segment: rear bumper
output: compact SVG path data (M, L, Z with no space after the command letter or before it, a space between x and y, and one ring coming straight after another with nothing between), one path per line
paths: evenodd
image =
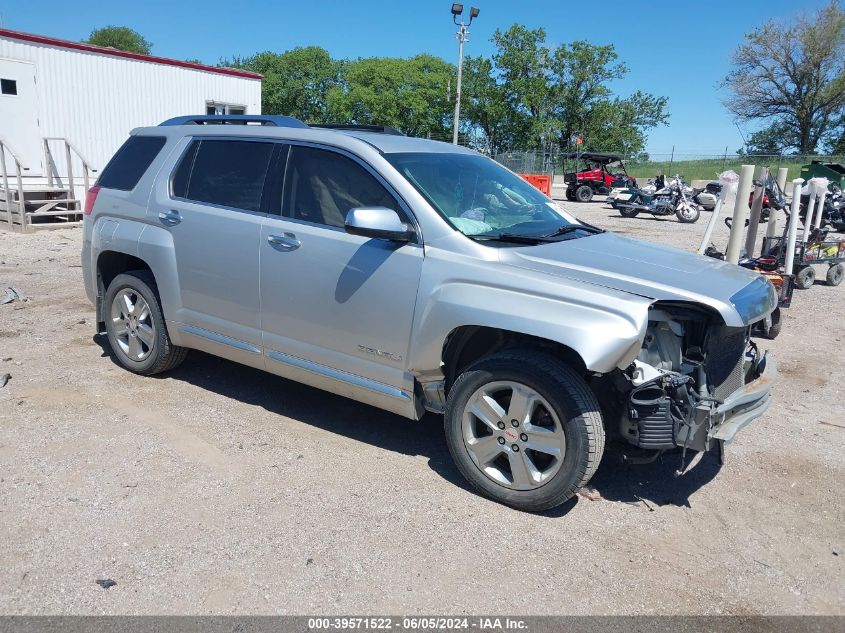
M730 442L739 431L751 422L764 414L771 404L772 396L771 390L777 378L777 366L772 356L767 355L765 359L765 366L759 377L731 395L721 404L710 412L711 425L708 434L708 439Z

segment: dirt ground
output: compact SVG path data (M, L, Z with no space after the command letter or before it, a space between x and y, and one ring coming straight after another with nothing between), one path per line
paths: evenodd
M578 497L544 516L521 513L481 498L468 489L450 461L438 416L415 423L342 398L196 352L177 371L159 378L141 378L115 366L103 338L94 336L93 310L83 292L79 262L81 231L68 229L25 236L0 231L0 289L17 286L30 300L0 306L0 373L13 375L0 392L0 614L489 613L550 614L845 614L845 342L845 287L798 291L779 339L760 343L775 353L781 373L773 407L729 445L724 467L708 454L686 477L674 478L675 456L645 466L623 465L616 455L607 453L593 482L602 500ZM648 217L625 220L601 202L567 206L588 222L631 236L692 249L697 245L709 214L692 226ZM724 249L727 233L720 224L715 241ZM117 585L103 590L97 580L113 579Z

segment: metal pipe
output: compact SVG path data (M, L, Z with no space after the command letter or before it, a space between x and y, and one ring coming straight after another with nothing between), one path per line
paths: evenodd
M758 229L760 219L762 212L763 200L765 193L765 183L767 182L769 171L767 167L762 167L759 173L759 181L761 184L756 187L753 201L750 212L749 225L746 235L745 246L745 250L748 257L754 257Z
M25 199L21 173L22 170L20 162L15 157L16 174L16 178L18 193L18 199L21 218L21 228L22 232L27 232L27 226L25 210Z
M74 190L74 181L72 161L72 156L70 144L66 141L65 144L66 162L68 186L69 195L71 199L76 198Z
M467 37L467 27L463 23L459 25L459 30L456 35L459 43L459 58L457 71L456 97L454 115L453 140L453 144L458 145L458 136L460 109L462 74L463 47Z
M12 228L12 212L9 188L8 183L8 177L5 153L5 147L1 141L0 144L0 165L2 165L2 169L3 187L8 221L10 229Z
M784 275L792 275L797 233L797 225L800 207L801 189L803 182L803 178L797 178L793 180L793 193L792 202L785 247Z
M745 221L748 217L748 201L753 180L754 165L742 165L741 170L738 189L735 201L732 219L732 224L728 244L726 251L726 261L736 264L739 260Z

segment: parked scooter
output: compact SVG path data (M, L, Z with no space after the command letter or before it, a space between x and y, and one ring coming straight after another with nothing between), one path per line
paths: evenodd
M623 217L630 218L636 217L640 213L648 213L655 216L661 216L676 215L680 223L694 223L700 218L701 205L692 201L686 190L688 190L678 174L667 186L665 182L665 177L661 175L655 179L656 191L650 192L643 189L629 190L624 193L630 193L630 197L625 200L618 198L613 200L611 204Z

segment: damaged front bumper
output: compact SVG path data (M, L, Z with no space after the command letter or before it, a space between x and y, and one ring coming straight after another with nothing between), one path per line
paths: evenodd
M755 419L763 415L770 405L772 398L771 390L777 378L777 368L773 357L767 354L762 361L766 364L761 369L758 377L730 396L721 404L708 411L710 423L707 435L708 439L730 442L739 431Z

